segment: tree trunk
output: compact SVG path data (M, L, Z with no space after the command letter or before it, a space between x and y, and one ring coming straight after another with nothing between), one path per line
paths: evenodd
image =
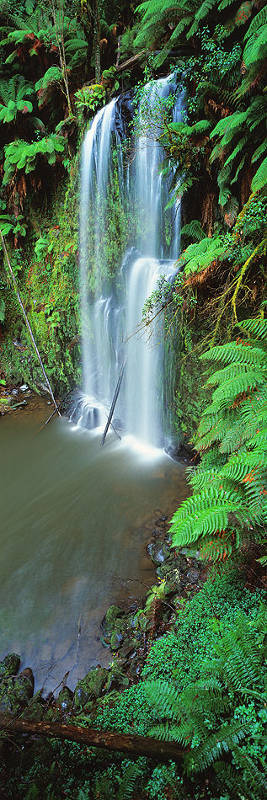
M89 747L93 746L110 751L115 751L124 752L133 757L141 755L156 759L158 761L167 761L171 759L174 761L181 761L185 751L177 749L176 743L160 741L149 737L145 737L137 735L123 734L112 731L102 731L91 728L86 728L73 725L45 722L47 721L36 722L31 720L19 718L13 718L0 713L0 729L8 733L19 733L49 737L72 741L82 744Z
M95 77L96 83L100 84L101 76L101 66L100 43L100 21L99 4L98 0L94 0L94 5L95 29Z

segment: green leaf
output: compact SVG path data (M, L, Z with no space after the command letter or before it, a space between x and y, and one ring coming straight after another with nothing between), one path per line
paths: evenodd
M266 157L260 166L255 175L252 181L251 187L253 192L259 191L260 190L266 186L267 180L267 157Z

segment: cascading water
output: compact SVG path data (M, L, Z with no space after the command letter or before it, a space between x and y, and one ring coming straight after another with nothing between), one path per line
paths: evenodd
M147 85L138 110L136 145L129 158L125 158L124 147L127 131L121 99L113 100L96 115L83 143L81 165L80 233L80 281L82 338L83 394L76 403L72 418L88 428L105 423L122 363L127 363L116 411L124 430L149 444L160 446L164 445L163 426L163 346L162 324L159 319L147 328L142 324L142 311L145 301L155 290L162 275L168 280L174 272L174 264L179 254L180 216L179 204L165 211L171 180L163 177L160 168L164 153L158 141L162 103L174 96L172 115L174 121L180 121L183 104L183 96L175 97L175 82L170 78L164 78ZM112 189L116 174L121 214L131 229L122 261L113 274L110 266L109 233L115 207Z

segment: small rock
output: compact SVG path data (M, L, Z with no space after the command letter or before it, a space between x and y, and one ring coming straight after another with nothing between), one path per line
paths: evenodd
M197 583L199 578L199 570L194 568L190 568L186 574L186 578L188 582L193 583Z
M101 696L108 677L108 672L105 668L97 667L92 667L92 668L85 677L77 685L74 694L74 702L77 707L87 705L88 701L95 700Z
M112 633L110 641L110 646L113 651L119 649L120 646L123 640L123 637L121 633L115 632L116 633Z
M122 609L114 605L111 605L108 609L103 620L102 625L105 631L106 630L113 630L116 624L118 617L121 617L122 613Z
M20 386L20 391L23 392L27 391L29 388L27 384L24 384Z
M154 564L158 565L164 562L165 560L165 555L163 549L163 547L152 542L147 545L147 551Z
M158 537L158 536L162 535L162 529L161 529L157 527L153 529L152 534L154 537Z

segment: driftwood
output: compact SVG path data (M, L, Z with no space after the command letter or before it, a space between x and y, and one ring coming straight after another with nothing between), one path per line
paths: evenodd
M102 446L104 445L107 433L112 421L112 419L117 401L120 390L124 372L125 366L125 362L122 366L117 384L115 390L110 410L105 428L102 439Z
M9 733L18 733L56 738L72 741L91 747L91 746L111 751L117 751L126 753L133 757L141 755L156 759L158 761L167 761L171 759L174 761L181 761L185 751L178 749L175 743L160 741L153 738L127 734L123 734L112 731L101 731L88 727L86 728L73 725L45 722L47 721L36 722L31 720L19 718L13 718L0 713L0 729Z
M19 304L27 327L30 335L31 340L39 362L48 390L54 405L55 409L60 417L60 412L54 396L50 382L47 375L37 346L35 340L31 326L29 321L22 301L20 295L16 282L16 278L11 265L2 231L0 229L0 235L1 237L4 254L9 272L11 276L14 287L15 293Z

